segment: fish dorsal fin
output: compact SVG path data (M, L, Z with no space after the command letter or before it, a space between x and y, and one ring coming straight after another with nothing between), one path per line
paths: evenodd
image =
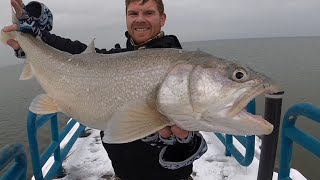
M103 141L107 143L125 143L134 141L145 137L161 129L166 126L170 125L170 121L166 117L161 114L155 109L151 108L142 100L132 102L125 106L121 108L113 114L110 120L107 128L104 132Z
M30 63L26 60L21 74L19 80L28 80L33 78L33 73L32 68Z
M90 44L89 44L84 52L82 52L82 54L91 53L96 53L95 46L95 42L94 44L95 38L93 38Z
M42 95L39 95L35 98L34 98L29 107L29 110L34 113L37 114L49 114L59 112L58 109L59 109L57 105L52 98L45 94L40 94Z

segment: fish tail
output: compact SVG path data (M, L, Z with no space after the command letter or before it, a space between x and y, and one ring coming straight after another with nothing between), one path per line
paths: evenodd
M13 8L11 8L12 12L12 23L15 24L19 24L19 22L16 16L16 14Z
M17 31L5 32L3 30L1 31L1 35L0 40L1 38L2 43L7 44L7 41L10 39L16 39L17 35Z
M1 41L5 44L7 44L7 41L10 39L16 39L17 33L16 31L12 32L5 32L1 31L1 38L0 36ZM16 14L13 8L12 9L12 23L16 24L20 24L18 22L17 16L16 18Z

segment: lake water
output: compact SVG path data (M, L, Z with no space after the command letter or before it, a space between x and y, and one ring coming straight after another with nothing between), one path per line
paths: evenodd
M184 49L202 50L224 58L238 61L247 64L257 71L265 73L277 81L284 88L285 92L283 102L282 115L286 112L289 107L298 102L310 102L320 106L320 98L319 93L320 83L320 37L292 37L290 38L261 38L247 39L225 40L219 40L183 43ZM21 142L28 149L27 141L26 122L28 106L33 98L42 92L41 88L34 80L24 81L18 81L22 68L22 64L0 67L0 148L9 143ZM294 156L292 162L292 166L300 171L309 179L317 179L320 175L318 168L320 164L320 159L296 145L294 145ZM320 140L320 125L304 119L299 119L297 125ZM39 134L39 138L41 142L41 149L51 143L49 129L50 128L46 127ZM264 96L257 99L257 113L263 115ZM9 58L13 59L11 54L7 54L1 53L0 61ZM61 116L61 127L66 121L67 117ZM1 52L5 51L1 48ZM28 166L31 167L31 162Z

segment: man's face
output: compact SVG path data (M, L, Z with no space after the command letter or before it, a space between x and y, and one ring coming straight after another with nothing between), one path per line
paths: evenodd
M163 27L165 23L166 18L165 14L160 15L157 4L154 0L150 0L146 3L142 5L141 4L142 0L140 1L135 1L131 3L128 5L126 18L127 24L127 29L129 34L133 39L136 44L140 44L143 43L157 35L161 31L161 27Z

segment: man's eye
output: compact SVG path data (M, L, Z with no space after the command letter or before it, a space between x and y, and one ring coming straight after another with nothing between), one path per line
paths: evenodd
M149 16L154 14L154 12L151 11L149 12L144 13Z

